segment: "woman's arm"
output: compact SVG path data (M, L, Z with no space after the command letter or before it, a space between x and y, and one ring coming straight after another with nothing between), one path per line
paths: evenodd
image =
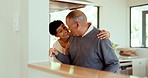
M51 57L55 56L59 61L65 64L70 64L69 55L65 55L54 48L50 48L49 51L49 56Z
M106 30L100 30L100 31L97 36L98 36L99 39L109 39L110 37L110 33Z

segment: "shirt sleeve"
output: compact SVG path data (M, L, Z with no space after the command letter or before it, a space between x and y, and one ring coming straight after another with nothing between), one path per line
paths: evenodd
M117 57L113 48L112 47L110 40L106 39L102 39L104 40L100 40L99 44L100 46L99 47L100 51L99 55L101 56L103 64L105 65L105 68L103 69L104 71L115 72L118 70L119 66L119 61Z
M59 52L58 51L58 55L55 56L59 61L65 64L70 64L70 55L64 55L63 53Z

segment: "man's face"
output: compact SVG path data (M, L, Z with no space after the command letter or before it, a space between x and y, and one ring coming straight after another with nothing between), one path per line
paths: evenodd
M78 29L78 28L77 24L78 26L77 22L75 22L71 19L66 18L66 23L69 28L69 29L74 36L79 36Z
M66 39L69 38L69 32L67 28L64 24L62 24L56 29L57 32L56 36L62 38Z

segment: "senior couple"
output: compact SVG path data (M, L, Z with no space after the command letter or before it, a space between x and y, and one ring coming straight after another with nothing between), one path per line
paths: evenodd
M108 38L110 37L110 35L108 31L103 30L99 30L92 25L91 23L87 22L87 18L85 14L82 11L78 10L72 10L66 17L66 23L68 27L68 30L67 28L62 21L58 20L56 20L50 23L49 26L49 30L50 34L60 38L54 43L54 44L53 48L50 48L49 51L49 55L56 57L56 59L62 63L67 64L79 66L100 70L111 72L116 72L119 67L119 61L112 47L111 42Z

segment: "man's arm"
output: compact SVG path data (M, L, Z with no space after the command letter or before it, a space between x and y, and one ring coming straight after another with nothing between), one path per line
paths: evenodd
M58 52L58 54L54 56L59 60L59 61L65 64L70 64L70 59L69 58L70 56L69 55L65 55L62 53Z
M100 49L102 57L103 63L105 66L104 70L107 71L112 72L116 72L118 70L119 66L119 61L112 47L110 40L106 39L102 39L104 40L100 40Z

